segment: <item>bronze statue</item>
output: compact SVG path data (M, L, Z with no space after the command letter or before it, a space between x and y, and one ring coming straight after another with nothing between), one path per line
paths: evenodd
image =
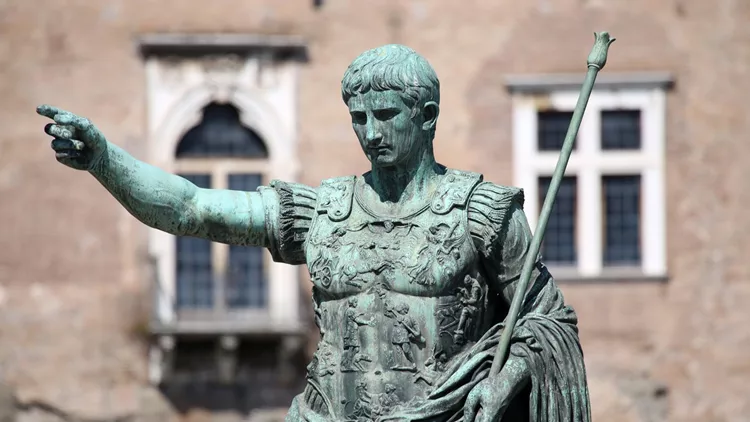
M584 362L573 309L567 306L552 276L538 258L523 208L523 191L485 181L480 174L447 168L435 162L432 144L439 115L440 92L438 78L429 63L414 51L402 45L388 45L362 53L347 69L342 82L342 96L349 109L354 131L372 168L362 176L346 176L323 181L317 188L277 180L255 192L200 189L186 180L139 161L112 143L87 119L50 106L39 106L38 113L55 121L45 127L58 161L72 168L88 171L133 215L148 226L179 236L196 236L224 243L267 247L275 260L294 265L309 264L316 321L322 334L315 357L308 368L307 387L292 403L287 421L414 420L447 421L591 421ZM497 374L490 372L515 294L524 299L509 331L510 353ZM517 294L525 258L531 250L530 287Z

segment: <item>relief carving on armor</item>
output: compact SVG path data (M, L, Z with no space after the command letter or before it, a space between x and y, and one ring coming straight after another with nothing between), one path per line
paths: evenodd
M386 383L384 388L385 392L380 395L379 400L379 404L381 409L386 410L395 407L401 403L401 399L397 393L395 384Z
M321 341L316 352L307 368L307 378L318 380L327 376L335 375L335 354L332 346L325 342Z
M359 232L366 226L345 228L339 227L333 230L329 236L315 236L311 242L315 250L309 269L312 278L315 283L325 289L334 287L340 289L348 286L357 289L362 289L385 272L394 268L392 261L385 253L386 250L395 248L398 242L384 241L379 236L373 236L372 240L364 243L352 241L348 238L344 238L346 234Z
M314 323L318 328L322 339L325 334L327 325L325 324L327 315L327 310L322 310L320 306L320 291L318 287L313 286L312 291L312 302L314 318Z
M457 189L444 188L441 193L439 192L434 199L434 208L439 212L444 213L448 211L451 204L457 204L463 202L464 199L461 191ZM451 175L452 176L448 176L448 182L451 183L455 182L455 176ZM442 185L445 186L451 186L449 185Z
M360 327L366 325L370 326L374 324L374 317L366 318L364 312L358 312L357 307L358 303L357 298L353 297L348 300L347 308L345 312L343 343L344 349L340 365L342 372L366 372L363 362L372 362L372 358L361 351Z
M391 343L393 347L389 354L392 370L417 372L417 365L412 347L424 345L425 339L422 335L416 320L409 315L409 306L405 301L394 306L390 301L386 301L384 314L393 321L393 327L391 331Z
M460 248L465 236L465 232L460 221L456 221L452 226L442 223L428 228L425 235L427 242L417 253L416 263L406 268L407 273L413 282L426 286L431 286L442 280L450 280L456 275L461 257Z
M373 410L372 395L368 390L368 384L363 380L359 380L355 388L356 399L352 402L343 401L345 408L347 420L352 421L373 421Z
M455 301L439 304L436 313L438 324L438 335L434 343L432 354L429 359L425 362L425 366L437 372L441 372L445 370L445 366L454 353L454 336L458 323L458 314Z
M342 265L338 266L334 276L334 281L338 286L346 285L361 289L365 286L365 281L362 275L370 273L378 275L392 266L388 262L380 257L375 245L372 241L371 244L364 247L357 247L357 245L346 245L341 252L341 256L346 258L339 261Z
M341 249L341 240L346 233L346 229L342 227L338 227L333 230L329 236L324 236L322 241L317 241L317 237L313 239L313 244L321 253L310 263L309 268L310 275L314 282L325 288L330 288L333 278L333 269L339 259L331 257L338 257Z
M402 403L402 399L398 395L396 385L387 382L384 387L384 392L376 395L370 392L366 381L360 380L355 387L356 397L354 401L348 402L344 401L346 412L347 420L352 421L369 421L376 420L380 417L385 415L391 410Z
M319 209L330 213L329 217L336 221L340 220L346 217L347 211L350 207L352 185L348 183L324 183L321 187L321 193L320 197L323 198L319 205Z
M484 292L482 286L476 278L471 277L471 275L466 275L464 279L464 284L459 290L459 298L461 305L461 311L457 328L454 334L454 341L456 345L461 346L465 344L467 340L467 336L473 336L473 332L476 327L476 323Z
M484 296L483 286L478 280L470 275L466 275L461 286L456 290L456 296L451 301L439 303L436 312L438 320L438 335L430 358L425 362L425 366L437 372L445 371L445 366L451 357L468 341L473 339L479 318L479 312Z

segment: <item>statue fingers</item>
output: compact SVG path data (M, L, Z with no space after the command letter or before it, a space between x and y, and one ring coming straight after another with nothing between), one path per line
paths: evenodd
M64 114L68 112L59 108L45 104L38 106L36 110L38 114L47 117L54 120L56 116Z
M78 151L68 150L69 151L57 152L56 155L56 160L60 163L71 168L79 170L87 170L88 166L86 159Z
M57 152L70 151L81 151L85 148L85 144L83 142L73 139L68 139L56 138L52 140L51 145L52 149Z
M55 152L55 156L57 160L67 164L69 164L60 160L75 159L82 157L83 153L83 143L77 140L63 139L56 138L52 142L52 147Z
M78 116L67 112L55 115L54 120L60 126L71 127L76 135L76 137L87 145L91 147L96 151L102 149L106 143L106 140L99 130L86 118Z
M55 152L55 157L57 161L69 167L80 170L86 170L89 165L88 155L83 142L72 139L65 139L55 138L52 142L52 148Z
M67 165L68 164L60 160L76 159L82 157L82 153L81 151L73 150L59 150L61 151L56 151L55 156L55 157L58 161L62 162Z
M106 140L99 130L86 118L78 116L74 114L56 107L46 105L37 106L37 114L51 118L55 121L56 125L47 125L44 131L53 136L63 138L76 138L97 150L102 148L106 144ZM60 126L59 130L54 128Z
M92 126L89 120L59 108L47 105L42 105L37 108L38 114L51 118L59 125L64 126L70 126L83 132L89 130Z
M68 139L72 139L77 137L76 129L72 126L68 125L61 125L53 123L50 123L45 126L44 130L47 134L56 138Z
M84 132L89 130L92 126L91 122L86 118L78 116L68 112L65 112L54 116L54 119L58 124L63 125L69 125L74 127L74 128Z

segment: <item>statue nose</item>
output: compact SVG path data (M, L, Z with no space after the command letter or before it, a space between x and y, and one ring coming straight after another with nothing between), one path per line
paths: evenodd
M381 132L373 130L368 130L366 137L367 144L370 146L376 146L382 141L383 137Z

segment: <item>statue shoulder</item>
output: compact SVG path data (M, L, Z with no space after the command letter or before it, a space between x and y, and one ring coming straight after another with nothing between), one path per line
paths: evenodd
M471 234L479 251L485 254L489 252L493 245L507 228L514 209L523 209L524 193L521 188L500 185L489 182L482 182L474 189L469 200L468 209L468 215Z
M472 172L452 169L446 169L446 173L442 182L435 193L431 202L431 209L434 214L446 214L454 208L465 209L473 190L482 182L483 178L481 174Z
M316 209L317 214L325 214L333 221L344 221L351 213L356 176L344 176L334 178L323 180L317 190L318 198Z
M278 209L266 209L268 219L276 223L272 231L271 253L275 261L293 264L300 264L305 262L304 253L304 243L306 239L318 200L318 189L303 184L273 180L267 189L274 191L278 199Z

